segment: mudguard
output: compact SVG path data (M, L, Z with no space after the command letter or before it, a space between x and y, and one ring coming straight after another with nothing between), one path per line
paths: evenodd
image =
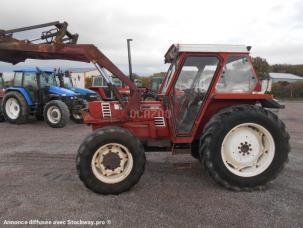
M278 101L274 99L262 99L264 100L260 100L261 105L266 108L282 109L286 108L285 107L285 106L280 104L279 102L278 104Z
M28 105L31 105L29 106L33 105L32 99L31 99L30 95L26 89L21 87L9 87L6 89L6 93L12 91L16 91L22 94L24 97Z

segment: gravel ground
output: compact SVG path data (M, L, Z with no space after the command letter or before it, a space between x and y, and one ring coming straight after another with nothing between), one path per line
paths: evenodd
M186 155L172 156L168 153L153 153L147 154L147 165L146 170L139 183L130 191L117 196L108 196L98 195L85 188L76 175L75 164L75 156L78 146L86 135L90 133L90 127L70 123L65 129L52 129L43 122L34 121L26 125L13 125L6 123L0 123L0 227L10 220L28 221L32 220L65 222L65 226L72 223L78 223L88 221L100 221L103 227L228 227L232 226L241 227L303 227L303 125L303 103L298 102L287 102L285 110L280 111L280 116L286 124L291 137L292 150L285 170L265 191L247 192L234 192L224 189L213 182L197 161Z

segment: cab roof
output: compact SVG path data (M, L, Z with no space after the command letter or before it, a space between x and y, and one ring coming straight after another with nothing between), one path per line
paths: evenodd
M46 67L19 67L21 68L17 68L13 71L16 72L36 72L34 73L43 72L54 73L55 71L55 69L54 68Z
M171 62L177 57L180 52L197 52L216 53L222 52L227 53L249 53L249 51L251 47L243 45L238 45L218 44L173 44L168 50L165 55L165 63Z

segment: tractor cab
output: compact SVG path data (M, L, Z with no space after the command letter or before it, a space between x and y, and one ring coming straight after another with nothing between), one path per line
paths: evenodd
M56 74L56 77L58 85L60 85L61 88L65 88L74 92L78 95L77 96L87 101L94 101L101 100L101 98L95 91L88 89L84 88L80 88L75 86L71 76L70 72L66 71L64 73L60 72Z

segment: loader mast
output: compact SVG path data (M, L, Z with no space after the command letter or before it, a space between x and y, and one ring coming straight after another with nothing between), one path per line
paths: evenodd
M53 22L49 23L9 30L0 30L0 61L15 64L25 61L27 59L57 59L78 61L96 64L95 65L100 73L105 79L118 100L123 107L128 106L128 109L138 108L140 100L140 96L137 91L137 88L133 82L113 63L95 46L90 44L77 44L78 38L78 34L72 34L67 29L67 22L59 23L61 22ZM119 92L111 82L110 80L106 80L106 73L105 69L118 78L130 88L130 98L127 105L122 99L122 97ZM26 31L44 28L52 26L52 28L42 33L40 37L32 39L21 40L13 37L14 34Z

